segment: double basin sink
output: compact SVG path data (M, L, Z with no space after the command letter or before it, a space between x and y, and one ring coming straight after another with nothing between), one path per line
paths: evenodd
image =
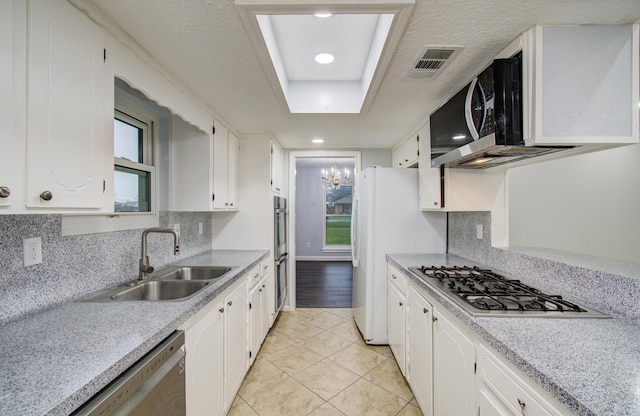
M153 274L146 280L127 283L105 290L82 299L82 301L97 302L122 301L180 301L185 300L193 296L210 284L220 279L231 270L231 267L221 266L180 266L170 268Z

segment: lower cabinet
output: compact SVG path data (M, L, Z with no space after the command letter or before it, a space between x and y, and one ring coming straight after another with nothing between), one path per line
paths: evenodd
M451 321L436 309L433 313L433 384L434 406L433 411L435 415L475 415L475 348L473 340L466 335Z
M433 416L433 332L432 328L433 306L410 285L407 292L407 300L408 304L406 326L407 324L407 372L406 377L418 404L424 416Z
M530 416L565 415L571 414L560 402L545 392L504 358L493 351L465 325L450 314L423 289L399 272L397 268L389 265L388 280L388 336L391 349L410 386L418 404L424 416L449 416L468 415L487 416L526 415ZM405 290L401 291L402 284L398 285L394 282L404 283Z
M202 311L205 315L199 314L185 323L181 328L185 331L186 367L186 411L188 416L198 416L202 415L219 416L224 415L223 386L222 381L224 377L223 372L223 299L213 302Z
M185 333L186 365L186 408L188 416L223 416L229 409L248 370L248 305L247 278L243 277L232 289L209 304L180 327Z
M262 279L251 289L249 301L249 320L250 324L249 343L249 351L250 363L254 362L263 341L269 328L270 322L270 314L268 308L266 277Z
M245 280L224 298L223 312L224 318L224 397L225 411L230 408L240 387L248 369L249 359L248 336L248 304L247 281Z
M388 301L387 305L388 317L388 339L389 345L395 357L401 371L406 377L405 370L405 358L406 354L405 341L405 296L392 282L388 282Z
M477 379L478 379L477 399L478 413L483 416L504 415L529 415L544 416L569 414L560 404L556 404L551 400L546 399L542 393L537 391L533 385L517 374L517 370L511 368L510 364L483 345L477 347L478 361Z

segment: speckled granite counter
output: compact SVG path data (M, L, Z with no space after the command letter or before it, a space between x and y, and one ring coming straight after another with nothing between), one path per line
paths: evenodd
M32 315L0 327L0 415L6 416L51 415L67 415L81 405L175 330L192 315L218 296L225 289L267 256L268 251L247 251L221 250L207 253L176 262L175 265L217 265L232 266L234 270L190 299L183 301L151 302L114 302L110 303L72 302Z
M387 255L388 260L401 269L414 281L463 322L473 331L577 415L640 415L640 325L639 321L618 318L604 319L574 318L568 319L501 317L472 317L406 269L424 264L447 265L482 265L456 256L441 254L437 255Z

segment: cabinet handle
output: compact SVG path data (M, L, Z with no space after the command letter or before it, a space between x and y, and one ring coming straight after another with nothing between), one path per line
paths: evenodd
M427 314L428 313L428 309L427 308L423 308L423 313Z
M230 204L227 202L225 202L225 206L228 206Z
M228 306L232 306L232 301L230 301L226 304L228 304Z
M53 194L49 191L45 191L40 194L40 198L45 201L49 201L53 198Z
M3 186L1 186L0 189L0 198L5 198L9 197L11 193L10 188Z
M399 302L399 306L402 307L403 306L403 302Z
M525 415L525 411L526 403L521 400L518 398L517 400L519 405L521 409L521 413L524 415Z
M437 317L435 316L432 317L432 322L436 322L437 321Z
M434 206L438 206L439 203L436 201L434 201L433 204Z
M262 288L261 289L260 287L259 292L262 292Z
M232 206L235 204L231 203L228 205Z
M396 276L392 274L392 279L396 279Z
M223 307L219 309L220 314L221 313L224 313L224 307Z

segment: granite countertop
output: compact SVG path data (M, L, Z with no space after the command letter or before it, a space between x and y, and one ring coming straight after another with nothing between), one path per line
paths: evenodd
M114 302L104 303L75 301L31 315L0 327L0 414L4 416L53 415L68 415L89 399L174 331L184 322L266 257L267 251L214 250L170 265L190 265L233 266L232 271L193 297L183 301L149 302Z
M399 254L386 256L390 262L404 271L411 280L417 283L479 336L537 383L542 388L564 404L577 415L640 415L640 325L638 321L613 317L609 319L575 318L493 317L473 317L425 283L406 269L426 264L445 265L483 265L463 258L445 254L423 255L407 255Z

